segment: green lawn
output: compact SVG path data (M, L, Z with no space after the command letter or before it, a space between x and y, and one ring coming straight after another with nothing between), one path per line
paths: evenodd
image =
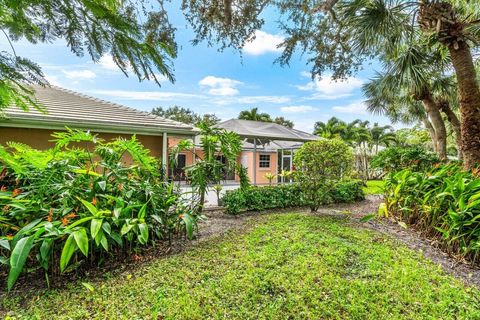
M459 281L443 273L440 267L424 259L417 253L380 234L350 225L346 219L298 214L264 216L249 222L248 231L230 233L226 237L207 241L194 249L140 266L131 276L123 274L92 284L95 289L92 293L80 283L62 290L30 293L22 305L19 298L6 297L1 303L12 314L26 318L51 319L79 318L86 319L310 319L480 319L480 290L466 287Z
M365 194L367 195L378 194L382 194L383 190L382 189L384 185L384 181L382 180L368 180L366 183L367 186L363 189Z

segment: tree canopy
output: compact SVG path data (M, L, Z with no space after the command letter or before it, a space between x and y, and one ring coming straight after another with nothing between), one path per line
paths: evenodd
M178 106L174 106L167 108L159 107L153 108L152 113L159 116L180 122L191 125L199 125L201 122L209 126L215 125L221 121L215 114L207 114L201 115L196 113L190 109Z
M123 1L107 0L68 0L64 1L34 0L20 1L0 1L0 27L10 47L10 52L4 51L0 52L0 111L13 103L27 111L31 106L42 108L35 102L32 89L28 85L34 84L47 85L44 75L38 64L16 54L14 45L16 41L25 40L33 44L42 43L49 43L62 38L74 55L81 56L88 55L96 63L102 56L110 55L115 63L125 74L132 73L141 81L146 79L153 80L159 85L159 74L173 81L172 60L177 56L177 47L174 36L176 30L169 22L161 1L155 9L145 0L127 0Z
M267 113L263 113L259 112L258 108L254 107L256 108L252 108L249 110L244 110L239 113L238 119L243 120L247 120L265 122L271 122L279 124L289 128L293 128L294 124L293 121L285 119L284 117L277 117L274 119Z

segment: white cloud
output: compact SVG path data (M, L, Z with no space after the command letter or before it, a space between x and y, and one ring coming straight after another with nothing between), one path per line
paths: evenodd
M282 48L277 47L284 41L284 37L280 35L276 35L270 34L260 30L257 30L249 41L247 41L242 50L247 54L252 55L261 55L267 53L274 52L281 52Z
M101 57L98 63L102 68L112 71L117 71L121 70L119 68L114 61L112 56L107 54Z
M212 76L206 76L198 82L200 86L209 88L208 93L212 95L219 96L231 96L238 95L239 91L236 87L239 85L244 84L240 81L228 78L224 78Z
M217 105L221 105L244 104L259 104L264 103L279 104L291 102L291 98L287 96L238 96L236 97L227 97L214 99L212 102Z
M299 85L295 86L300 90L305 91L312 91L313 93L310 99L314 99L327 100L341 98L351 96L355 90L360 89L363 83L361 79L353 77L349 77L344 80L332 80L331 75L328 75L320 79L316 78L315 80L308 83L304 85ZM301 75L307 76L306 72Z
M291 106L281 107L281 112L288 113L304 113L317 110L317 109L311 106L307 105L301 105L297 106Z
M51 85L56 86L62 86L59 80L58 76L54 75L45 75L45 78Z
M92 79L96 77L96 75L93 71L89 70L72 70L70 71L66 70L62 70L62 71L68 79L77 80L85 80Z
M342 113L361 114L367 114L367 108L364 102L360 101L356 101L358 102L353 102L344 106L338 106L332 107L332 110L336 112Z
M203 98L203 96L194 94L175 92L144 91L135 91L113 90L93 90L88 92L94 94L98 94L118 98L129 100L133 100L142 101L142 100L155 101L159 100L166 101L174 99L182 99Z

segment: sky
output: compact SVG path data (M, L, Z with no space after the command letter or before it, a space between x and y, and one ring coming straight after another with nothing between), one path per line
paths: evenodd
M359 73L343 82L332 82L328 74L320 79L311 80L310 67L304 57L295 55L289 67L282 67L274 62L281 52L277 46L284 38L274 24L268 25L256 32L256 39L245 46L242 56L232 50L218 52L216 48L208 47L204 44L193 46L190 42L194 37L192 30L187 25L180 11L174 8L170 13L170 19L177 29L176 38L179 45L178 58L174 60L174 68L175 84L163 79L160 87L152 81L139 82L135 76L125 77L109 56L105 56L96 64L91 61L88 56L78 57L71 53L62 39L50 44L31 44L25 41L21 41L14 43L17 54L39 63L51 84L149 112L156 106L169 107L175 105L189 108L200 114L213 113L224 120L238 117L239 111L257 107L262 112L266 112L274 117L281 116L293 121L296 129L312 133L315 121L325 121L334 116L346 121L357 119L368 120L372 123L390 124L386 118L369 114L365 108L361 87L374 73L374 64L366 64ZM0 41L0 50L10 50L4 41Z

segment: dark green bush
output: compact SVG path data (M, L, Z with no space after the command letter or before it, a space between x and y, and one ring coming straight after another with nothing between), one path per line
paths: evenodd
M418 146L416 147L390 147L379 152L371 161L371 167L374 169L380 169L386 172L396 172L407 168L413 171L423 171L431 169L433 165L441 161L436 154Z
M303 192L301 187L297 184L256 187L250 187L244 190L239 189L227 191L222 200L224 206L227 213L232 214L237 214L244 211L257 211L280 208L302 207L310 205ZM324 203L330 203L351 202L364 199L361 181L342 181L336 184L329 194L324 196Z

